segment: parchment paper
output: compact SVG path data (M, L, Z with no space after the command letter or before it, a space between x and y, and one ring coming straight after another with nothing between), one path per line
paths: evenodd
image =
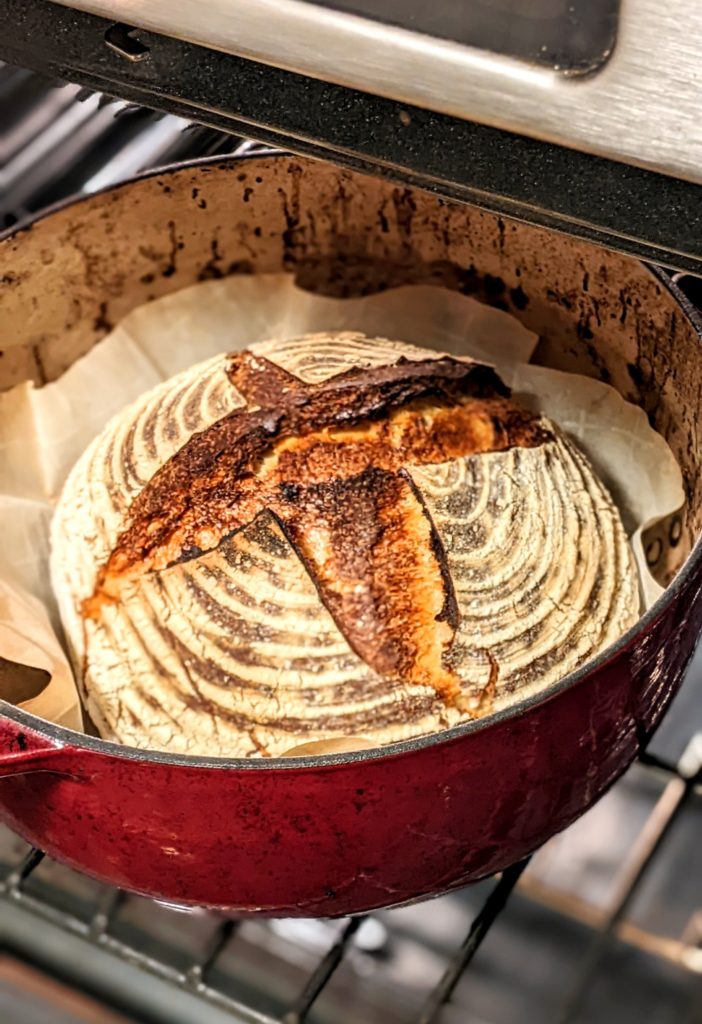
M353 330L492 363L522 401L553 419L580 444L609 488L621 512L639 566L643 608L649 607L662 591L645 564L640 539L642 529L682 507L684 497L680 471L666 442L652 430L642 410L625 402L613 388L594 380L527 364L539 339L510 315L436 286L407 286L362 299L330 299L298 290L291 275L236 276L202 283L136 309L97 346L55 382L38 389L26 383L0 397L0 655L51 673L51 685L20 703L42 717L80 729L80 711L75 681L58 639L62 630L48 576L48 524L65 477L84 449L114 414L154 385L198 361L263 340L331 330ZM4 691L0 674L0 695L17 702L18 695Z
M48 618L47 611L38 599L0 579L0 696L22 708L55 723L78 731L82 730L82 712L73 674ZM17 672L8 662L15 662L37 671Z

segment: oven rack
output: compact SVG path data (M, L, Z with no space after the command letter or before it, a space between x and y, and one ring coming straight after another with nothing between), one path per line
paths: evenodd
M242 144L242 140L173 115L155 111L55 78L48 79L0 61L0 106L2 110L2 130L0 134L0 232L68 195L88 194L116 183L157 164L174 163L186 158L231 154Z
M214 925L202 955L184 969L136 949L111 934L111 922L129 895L118 889L107 889L94 915L86 921L46 900L28 894L25 887L28 878L45 857L42 851L31 847L28 853L0 884L0 899L17 905L32 915L100 947L111 954L229 1013L233 1021L250 1024L304 1024L316 1000L347 953L366 917L362 915L346 919L334 942L319 960L296 999L281 1017L270 1016L219 990L211 983L210 976L218 958L237 929L237 919L227 918ZM434 1024L463 972L467 968L494 921L504 907L529 860L525 860L509 868L496 879L453 960L417 1017L417 1024Z
M702 921L694 915L681 941L667 940L627 923L627 913L659 850L693 794L702 795L702 745L699 734L692 739L677 766L645 753L639 758L640 769L664 779L663 788L620 869L614 895L598 916L575 896L564 897L541 882L522 877L530 858L513 865L491 880L484 897L461 942L457 944L441 976L411 1019L418 1024L441 1024L455 988L470 967L484 939L506 907L511 894L522 878L520 892L528 899L538 901L587 926L590 935L573 984L552 1020L552 1024L576 1024L592 979L616 940L661 956L695 973L702 973ZM129 900L140 899L118 889L103 887L92 913L85 917L58 901L30 889L31 877L45 860L43 851L31 847L19 861L10 866L0 881L0 906L16 908L36 923L43 922L98 949L186 994L226 1013L226 1019L239 1024L301 1024L312 1019L316 1002L358 940L365 922L374 920L375 915L343 919L327 949L319 955L297 995L281 1013L272 1014L249 1004L245 997L222 990L214 979L218 960L242 924L236 919L206 914L210 926L199 954L188 962L174 962L128 942L114 933L113 925ZM0 925L0 946L13 947L13 936ZM181 908L164 905L175 920Z

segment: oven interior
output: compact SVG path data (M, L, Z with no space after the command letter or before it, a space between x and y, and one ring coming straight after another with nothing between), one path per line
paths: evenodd
M224 920L202 911L185 912L96 884L29 849L7 830L0 831L0 1008L5 1002L10 1020L30 1020L45 996L6 967L21 962L51 975L120 1019L169 1022L692 1021L699 1020L702 995L702 883L698 855L702 827L702 661L693 661L686 683L646 753L612 791L578 823L501 876L430 902L343 922ZM664 403L654 338L662 331L679 332L680 360L693 342L663 303L655 308L625 279L630 262L603 250L596 267L586 244L581 262L562 253L575 244L543 230L430 200L424 210L410 191L368 178L365 190L354 191L354 179L321 173L313 184L295 183L295 159L285 166L286 187L275 179L235 183L261 208L260 234L242 244L242 227L234 216L212 249L198 243L183 247L183 256L141 237L138 302L199 277L257 269L293 268L305 286L328 292L357 294L409 280L440 282L516 312L542 336L539 359L614 381L623 393L635 395L682 459L687 458L688 493L701 510L696 423L679 418L676 407L691 399L700 381L682 378ZM5 65L0 68L0 102L10 111L1 213L7 227L69 194L89 194L149 167L191 157L256 151L256 145L167 114L107 102L101 95ZM78 244L88 256L76 268L78 311L52 290L29 326L22 284L10 309L10 330L30 342L3 364L3 387L29 377L40 383L56 377L136 301L115 277L91 277L89 256L99 245L100 199L78 229ZM163 203L162 218L173 218L167 175L145 179L120 239L133 242L140 230L139 202ZM76 238L42 236L22 247L15 272L28 285L52 247L75 245ZM296 221L292 205L300 188L315 188L322 214L316 242ZM685 546L667 551L671 572L701 524L687 521ZM696 278L675 275L694 305L702 297ZM287 247L280 251L281 223L269 224L263 210L273 208L287 233ZM510 241L507 261L500 243L506 232L522 233ZM600 337L614 332L620 340L606 352ZM362 253L349 271L345 253ZM479 271L467 253L481 250ZM447 255L446 232L458 247ZM196 205L211 198L201 193L189 199Z

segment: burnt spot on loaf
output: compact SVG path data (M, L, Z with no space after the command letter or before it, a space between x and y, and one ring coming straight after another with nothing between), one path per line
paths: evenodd
M285 482L281 485L280 490L281 496L283 501L293 504L299 502L301 494L301 489L299 485L287 482Z

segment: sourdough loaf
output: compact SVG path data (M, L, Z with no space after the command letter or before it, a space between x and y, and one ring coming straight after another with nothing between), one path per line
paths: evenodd
M388 341L346 333L267 343L193 367L148 393L113 420L79 460L65 486L52 527L52 576L87 707L102 736L140 747L227 757L278 755L322 741L362 747L423 735L484 715L548 686L618 638L638 616L638 582L619 513L584 455L550 422L519 407L492 368Z

